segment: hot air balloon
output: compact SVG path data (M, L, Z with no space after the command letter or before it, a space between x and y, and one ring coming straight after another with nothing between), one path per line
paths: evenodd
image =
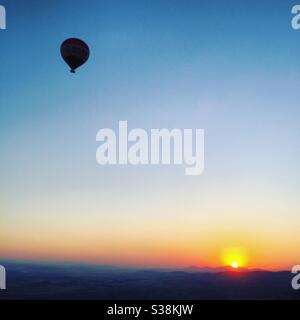
M90 51L88 45L83 41L79 39L75 38L71 38L64 41L61 46L61 53L62 57L67 64L68 64L71 69L70 71L75 74L75 70L82 65L88 60L90 53Z

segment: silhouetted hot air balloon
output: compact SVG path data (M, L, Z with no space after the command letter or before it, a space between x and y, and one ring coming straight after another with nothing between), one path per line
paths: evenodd
M82 65L88 60L90 53L90 51L88 45L83 41L79 39L73 38L71 38L64 41L61 46L61 54L65 62L69 65L71 69L70 71L75 74L75 69L76 69Z

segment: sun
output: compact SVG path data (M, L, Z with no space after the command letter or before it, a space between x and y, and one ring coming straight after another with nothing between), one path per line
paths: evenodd
M237 269L242 268L247 266L248 262L248 257L247 253L245 249L240 247L228 247L224 249L223 248L221 255L221 260L223 265L228 266L234 269Z

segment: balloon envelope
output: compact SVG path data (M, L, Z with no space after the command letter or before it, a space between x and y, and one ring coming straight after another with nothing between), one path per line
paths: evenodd
M62 57L67 64L68 64L71 69L71 73L75 73L75 70L82 65L88 60L90 53L90 51L88 45L83 41L79 39L75 38L71 38L64 41L61 46L61 53Z

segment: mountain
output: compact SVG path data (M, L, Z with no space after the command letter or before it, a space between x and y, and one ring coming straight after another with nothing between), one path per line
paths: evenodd
M144 269L103 266L94 266L67 264L39 264L29 263L4 262L7 273L7 290L0 290L0 299L101 299L106 300L125 299L189 299L193 300L204 299L300 299L300 291L293 290L291 286L292 274L287 271L278 272L243 270L243 272L236 272L227 268L218 268L214 269L193 267L185 269L170 269L166 270L158 269Z
M267 270L259 269L250 269L242 267L237 268L239 269L234 269L230 266L218 267L213 268L207 267L190 266L190 267L182 269L184 271L188 272L192 272L211 273L230 272L244 272L265 271Z

